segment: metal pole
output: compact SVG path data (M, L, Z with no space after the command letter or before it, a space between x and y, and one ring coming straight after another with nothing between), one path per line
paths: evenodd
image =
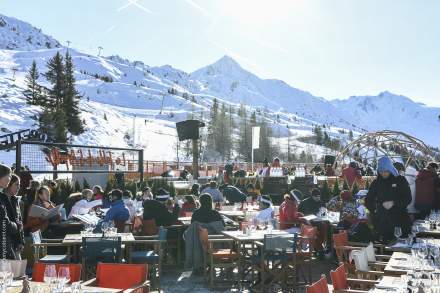
M143 182L144 178L144 165L143 167L144 160L143 162L144 155L144 151L143 149L139 151L139 161L138 165L139 165L140 178L140 182Z
M199 175L198 172L198 141L197 139L193 139L192 142L193 160L192 164L193 172L193 178L197 180Z
M18 175L20 175L21 163L21 142L22 141L18 140L16 142L16 169L15 173Z

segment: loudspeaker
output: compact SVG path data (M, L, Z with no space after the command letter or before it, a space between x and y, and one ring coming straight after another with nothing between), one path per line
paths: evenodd
M325 155L324 161L325 165L329 165L327 164L333 165L335 161L335 156L331 155Z
M204 123L199 121L200 120L184 120L186 121L177 122L176 125L179 141L181 141L191 139L199 139L199 129L200 127L204 127L205 125Z

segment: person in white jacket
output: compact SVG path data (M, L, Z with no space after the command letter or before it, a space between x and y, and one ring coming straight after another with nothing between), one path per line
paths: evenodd
M412 198L411 202L407 207L408 212L412 221L414 221L414 220L419 212L415 207L416 186L415 182L418 173L416 169L410 166L408 166L405 171L405 175L404 175L409 184L409 186L411 190L411 194Z

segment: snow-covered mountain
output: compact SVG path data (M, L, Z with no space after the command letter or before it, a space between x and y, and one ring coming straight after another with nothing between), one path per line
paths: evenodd
M0 14L0 48L4 49L13 50L32 50L53 48L61 46L60 43L51 37L44 34L38 29L25 22L16 19L12 17L8 17Z
M278 144L287 146L286 134L290 131L294 152L305 150L311 153L321 154L325 152L322 147L302 142L299 138L312 135L311 131L316 124L325 124L328 135L345 140L349 129L357 133L365 130L391 129L402 130L421 138L431 145L440 146L440 137L431 134L440 132L439 109L420 105L407 98L387 93L374 97L353 97L348 100L329 101L293 87L280 80L262 79L244 69L232 58L225 56L214 63L189 74L169 65L151 67L139 61L131 61L118 56L100 57L87 54L74 49L68 49L73 59L78 90L84 97L80 104L86 124L86 132L73 140L77 143L116 146L133 146L145 148L145 159L162 160L175 160L177 137L174 123L192 116L206 120L214 98L230 107L238 108L240 103L244 103L249 111L264 112L266 121L273 127ZM26 105L22 92L25 87L25 75L34 59L41 73L46 71L46 62L58 51L65 55L66 49L55 40L28 24L12 18L0 15L0 134L33 127L33 122L29 117L39 109ZM39 82L45 86L45 78L41 74ZM10 161L10 158L0 156L0 161ZM389 115L398 110L402 113L398 115Z
M385 91L376 96L353 96L345 100L336 100L332 101L333 105L341 110L352 114L356 119L354 123L358 126L367 130L387 129L403 131L427 142L432 145L440 146L440 108L436 107L429 107L423 104L415 102L409 98L401 95L398 95Z

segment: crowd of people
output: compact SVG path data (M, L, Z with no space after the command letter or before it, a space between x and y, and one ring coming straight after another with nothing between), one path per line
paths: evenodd
M330 227L326 222L312 222L308 215L321 215L327 211L339 212L340 216L337 229L349 231L349 236L362 241L376 240L386 242L394 240L394 227L401 227L403 235L409 234L412 220L425 217L431 210L440 208L440 183L438 165L433 162L417 172L413 167L406 167L399 163L394 163L387 157L380 157L377 166L377 176L371 183L368 190L361 190L355 194L347 189L335 195L327 202L322 202L320 188L312 189L309 196L305 198L299 190L292 190L284 196L284 200L276 211L270 196L261 194L261 191L251 184L235 186L229 183L219 186L215 180L203 186L196 183L190 188L190 193L181 199L173 198L169 192L162 188L153 193L151 189L147 187L134 196L127 190L115 189L106 194L99 185L70 195L64 207L65 210L48 219L32 216L30 212L32 205L50 210L57 207L49 198L57 182L49 182L48 186L42 186L36 181L28 179L27 188L22 190L22 205L17 196L20 189L20 178L9 167L0 164L0 218L2 227L0 231L1 253L3 258L19 259L28 233L40 230L44 232L51 223L57 223L65 218L72 219L77 215L86 214L92 209L107 210L101 222L113 222L116 226L131 222L137 217L143 221L151 221L156 227L173 225L179 223L179 217L191 217L191 222L208 223L217 222L224 226L225 218L218 212L225 204L234 205L252 202L258 204L258 209L252 221L260 221L275 222L279 229L296 232L302 223L318 226L319 236L316 242L318 250L325 251ZM351 163L341 174L351 187L360 178L355 165Z

